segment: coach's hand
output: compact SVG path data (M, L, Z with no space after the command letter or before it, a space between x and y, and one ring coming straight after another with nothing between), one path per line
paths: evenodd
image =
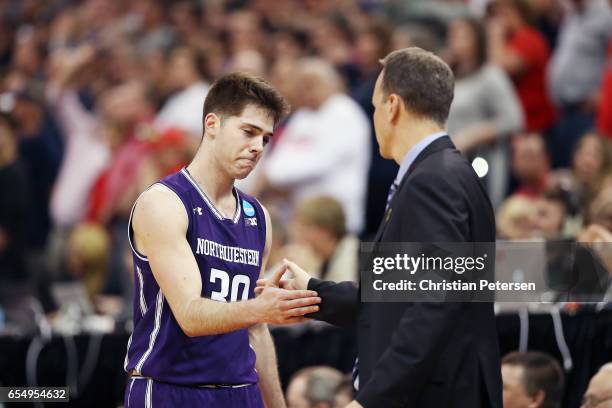
M274 273L272 277L268 279L259 279L257 282L257 286L254 293L259 294L266 287L278 287L289 290L307 290L309 280L311 279L311 276L296 264L284 258L282 267ZM281 280L283 276L288 270L292 273L293 277L289 279Z
M299 323L310 319L304 317L304 315L317 312L319 309L318 305L321 301L316 292L307 290L287 290L272 286L262 287L257 298L253 300L254 308L253 312L259 321L271 324L281 325Z

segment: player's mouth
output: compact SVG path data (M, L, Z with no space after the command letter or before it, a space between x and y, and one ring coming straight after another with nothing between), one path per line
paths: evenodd
M256 159L252 158L244 158L244 157L239 159L240 162L245 164L250 167L254 167L255 166L257 162Z

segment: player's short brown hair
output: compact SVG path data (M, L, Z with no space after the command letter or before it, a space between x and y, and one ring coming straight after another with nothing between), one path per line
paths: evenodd
M264 80L260 78L246 73L237 72L222 76L214 82L209 90L204 103L203 114L203 119L210 113L214 113L219 115L238 116L241 114L247 105L252 104L267 110L273 118L275 125L288 113L288 104L278 91Z
M385 99L391 94L396 94L400 96L406 108L411 112L432 120L441 125L446 123L454 93L454 76L449 66L436 55L417 47L410 47L391 52L380 62L383 66L382 91Z

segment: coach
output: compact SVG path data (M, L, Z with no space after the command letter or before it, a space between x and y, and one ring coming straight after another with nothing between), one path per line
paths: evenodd
M322 300L319 312L310 316L316 319L343 326L357 325L359 352L356 370L358 394L351 406L376 407L461 408L502 407L500 361L493 305L489 303L360 303L358 287L348 282L335 283L312 278L297 265L287 261L287 267L293 271L294 278L280 283L284 288L306 288L317 291ZM408 48L392 52L382 61L383 69L377 80L372 101L375 108L374 124L381 155L400 164L400 170L389 192L387 211L374 240L378 242L493 242L495 238L494 213L488 198L469 162L456 149L444 129L453 96L454 80L451 70L440 58L419 48ZM276 284L280 273L271 281L262 284Z

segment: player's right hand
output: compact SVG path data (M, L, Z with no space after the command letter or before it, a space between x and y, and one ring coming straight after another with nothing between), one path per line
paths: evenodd
M254 312L259 321L271 324L280 325L292 324L310 320L303 315L317 312L320 309L318 305L321 301L316 292L308 290L287 290L272 286L268 286L259 291L259 295L254 301L255 308Z

